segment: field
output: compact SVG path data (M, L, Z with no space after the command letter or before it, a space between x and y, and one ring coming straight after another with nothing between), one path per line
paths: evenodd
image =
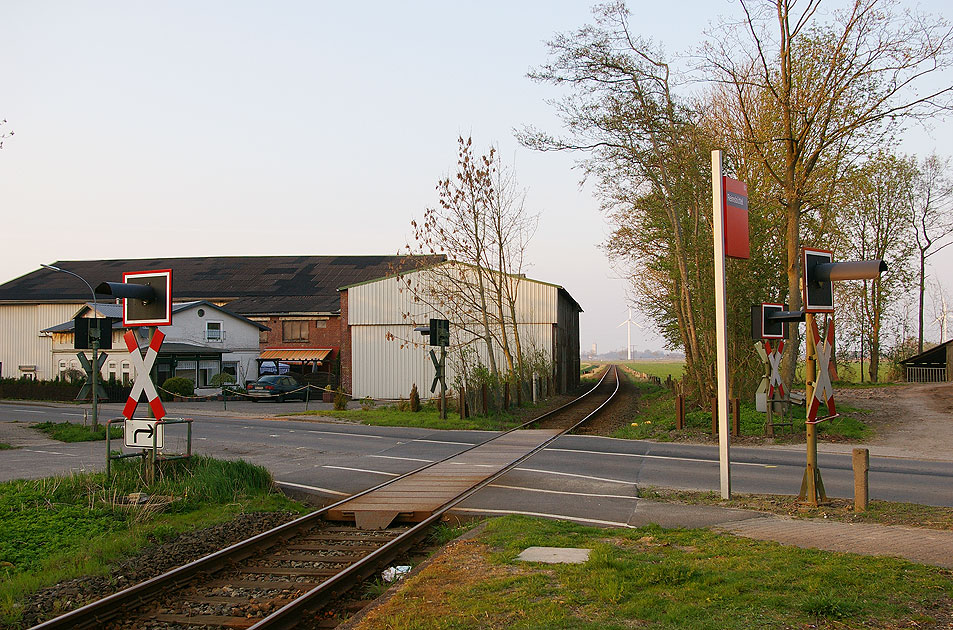
M657 376L663 380L670 376L674 379L681 378L684 368L684 361L676 361L632 360L618 362L636 371L642 372L651 376Z

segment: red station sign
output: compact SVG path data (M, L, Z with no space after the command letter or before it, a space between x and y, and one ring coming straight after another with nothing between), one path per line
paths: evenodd
M748 259L750 255L749 242L747 185L743 182L724 176L723 181L723 200L725 235L725 257Z

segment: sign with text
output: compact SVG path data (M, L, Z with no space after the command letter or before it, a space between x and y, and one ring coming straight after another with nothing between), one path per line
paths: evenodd
M745 183L725 176L723 180L723 211L725 231L725 257L748 259L750 255L748 217L748 202L747 187Z

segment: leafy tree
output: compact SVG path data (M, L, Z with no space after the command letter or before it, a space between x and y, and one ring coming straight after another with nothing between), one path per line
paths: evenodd
M837 249L849 258L862 260L881 259L887 263L888 270L876 279L843 284L839 289L846 299L840 300L843 314L853 314L858 321L862 342L869 350L869 374L872 382L878 382L883 330L887 318L898 312L913 276L910 264L915 251L912 235L912 191L915 186L917 171L915 160L880 152L852 173L846 203L838 216Z
M792 309L800 308L800 252L804 217L812 214L817 226L826 227L821 214L844 167L896 130L900 122L933 116L949 106L953 85L917 92L930 78L951 66L951 29L943 20L908 11L900 12L891 0L854 0L845 11L835 11L830 22L819 21L821 0L739 0L745 17L739 24L721 24L706 46L708 77L721 84L732 97L731 120L739 127L749 158L761 162L763 173L773 181L784 216L787 294ZM793 379L797 341L796 327L791 327L792 339L784 358L783 371L787 384Z

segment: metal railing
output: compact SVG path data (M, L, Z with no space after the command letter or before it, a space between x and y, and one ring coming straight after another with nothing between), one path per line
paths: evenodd
M906 382L926 383L937 382L947 382L947 369L944 367L930 367L906 366Z

